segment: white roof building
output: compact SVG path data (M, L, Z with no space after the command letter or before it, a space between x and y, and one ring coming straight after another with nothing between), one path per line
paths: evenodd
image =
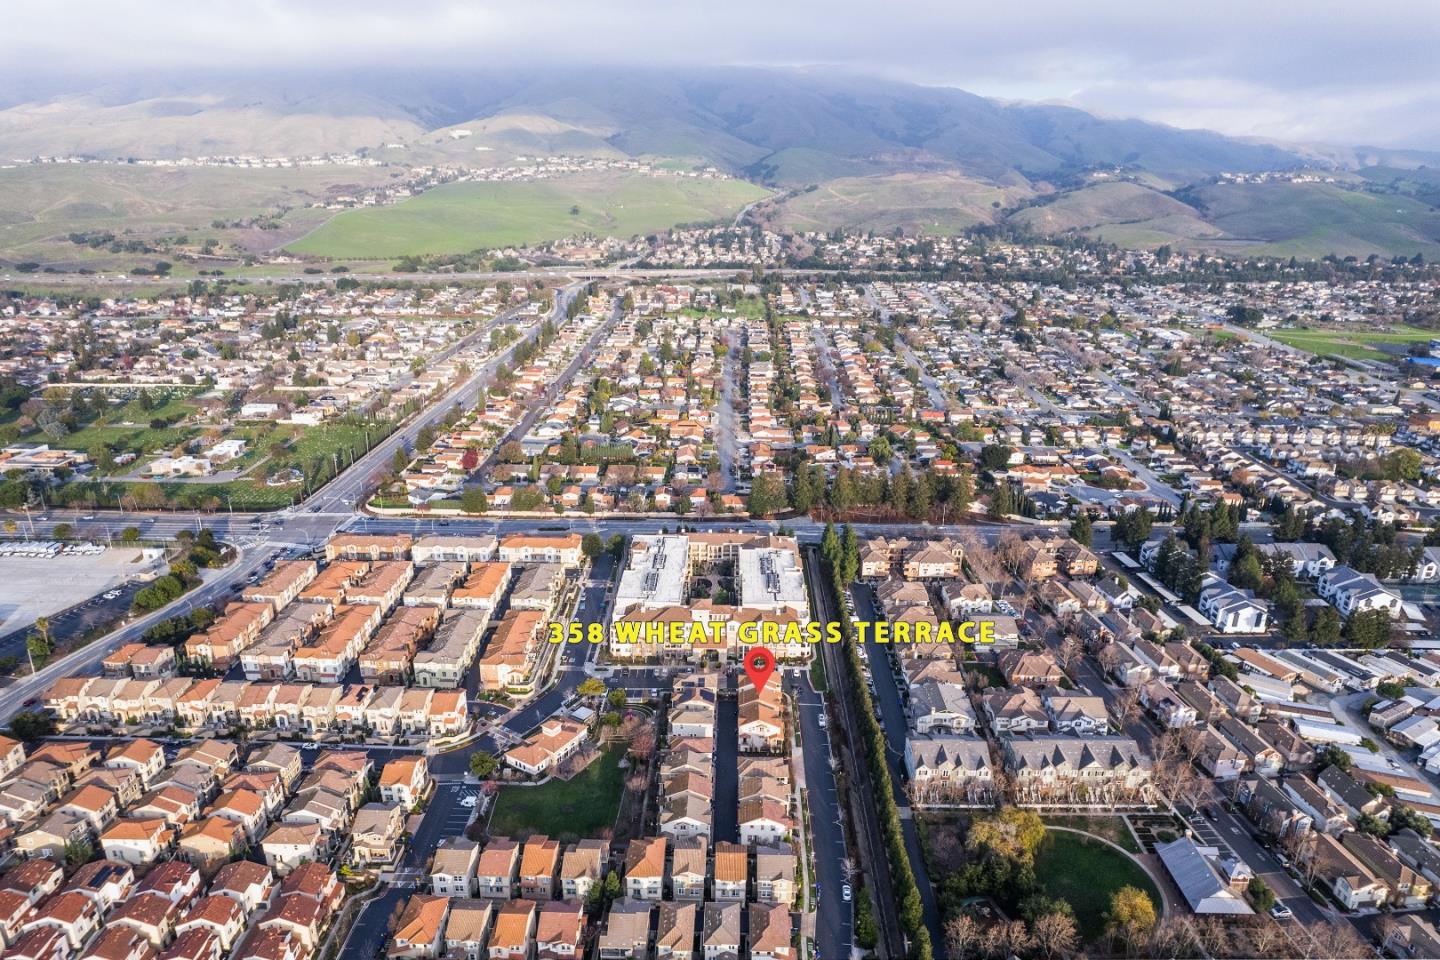
M614 605L614 616L618 617L635 609L658 609L685 604L688 581L688 539L680 535L637 535L631 540L628 565L619 578Z
M1170 843L1157 845L1155 851L1164 864L1194 912L1200 914L1253 915L1253 909L1226 882L1191 838L1181 837Z
M744 547L739 551L738 570L741 603L746 607L763 610L776 611L788 608L804 620L809 618L809 607L803 573L796 550L770 547Z

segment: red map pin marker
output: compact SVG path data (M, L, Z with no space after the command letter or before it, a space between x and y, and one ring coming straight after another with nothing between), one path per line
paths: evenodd
M768 650L761 647L753 647L746 654L743 662L745 670L752 683L758 691L762 691L775 669L776 663L775 656Z

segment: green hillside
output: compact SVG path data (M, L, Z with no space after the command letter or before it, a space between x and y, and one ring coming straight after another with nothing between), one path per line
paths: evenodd
M1149 235L1160 238L1161 244L1184 238L1193 239L1210 238L1220 235L1221 231L1203 221L1198 211L1171 197L1139 184L1124 182L1101 182L1060 196L1051 202L1034 206L1018 211L1009 219L1035 232L1048 234L1080 231L1120 243L1119 236L1139 237Z
M976 224L996 222L1002 209L1012 205L1030 192L1020 187L1002 187L952 174L916 174L841 179L826 182L779 205L772 215L772 224L784 230L824 231L836 228L888 232L896 228L935 235L952 234Z
M386 174L374 168L335 165L283 169L165 168L124 165L76 164L72 165L22 165L0 170L0 258L65 263L100 263L115 259L104 250L69 243L68 234L109 232L126 239L147 239L184 234L196 241L213 237L224 245L256 239L274 244L284 241L284 231L239 231L211 226L215 220L237 221L290 209L289 220L312 224L322 213L305 209L307 204L323 198L331 190L357 191L385 180Z
M1328 254L1357 256L1422 253L1432 257L1440 253L1440 210L1407 196L1382 196L1329 183L1275 183L1217 184L1194 188L1192 194L1208 221L1223 231L1228 242L1274 255L1321 256Z
M587 176L530 182L450 183L393 206L343 212L288 247L292 252L329 257L384 257L452 253L545 241L585 233L625 237L688 223L729 220L747 203L765 196L768 191L745 181L657 177L629 174Z

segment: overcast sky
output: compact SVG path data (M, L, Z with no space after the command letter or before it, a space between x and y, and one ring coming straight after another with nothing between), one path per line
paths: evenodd
M550 61L663 65L831 66L1006 98L1068 102L1092 111L1282 140L1440 148L1440 0L1213 0L1197 4L1160 0L1015 0L995 2L888 0L521 0L504 4L481 0L146 0L134 5L105 0L9 1L4 14L11 64L57 71L129 70L162 66L243 68L316 64L487 66Z

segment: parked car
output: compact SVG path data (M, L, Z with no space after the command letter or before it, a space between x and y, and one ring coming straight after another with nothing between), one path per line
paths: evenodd
M1282 903L1277 903L1269 911L1271 916L1277 920L1288 920L1293 919L1293 912L1289 907Z

